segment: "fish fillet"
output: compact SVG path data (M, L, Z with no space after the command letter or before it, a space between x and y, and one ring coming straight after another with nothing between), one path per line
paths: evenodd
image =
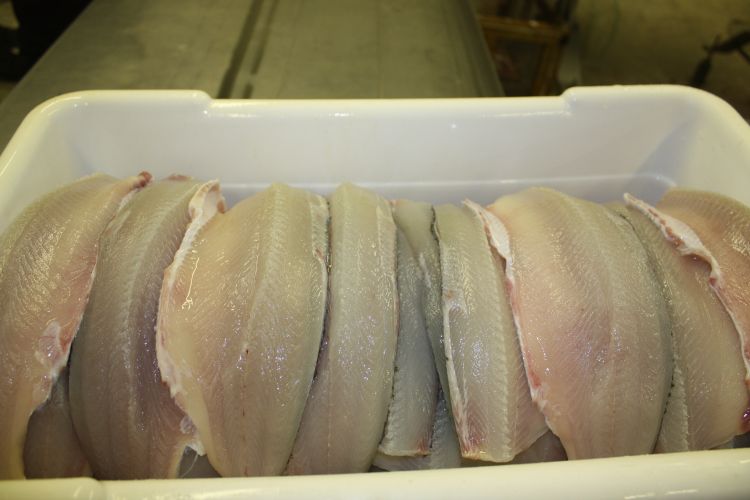
M473 207L445 205L435 207L435 229L439 240L442 278L444 340L453 413L463 458L495 462L508 462L536 441L547 429L543 415L533 404L523 367L519 343L507 294L501 259L490 248L482 220Z
M442 396L445 401L449 426L442 422L437 420L443 417L436 412L433 433L438 429L452 435L441 440L446 443L458 442L452 415L443 333L442 290L439 246L434 231L434 211L431 204L407 200L396 200L394 204L393 216L398 228L402 230L415 254L425 283L423 301L424 315ZM453 467L460 463L460 449L455 457L451 450L442 454L444 458L424 461L428 464L435 464L437 468ZM430 454L435 453L435 447L432 443Z
M651 218L660 225L662 231L682 255L693 255L701 258L711 265L710 283L731 317L739 334L746 368L746 384L750 385L750 299L750 289L747 285L750 281L750 208L728 197L708 192L684 189L670 189L655 208L642 205ZM750 412L746 417L750 423Z
M191 419L197 431L197 446L204 449L213 468L223 476L275 475L282 472L289 456L312 381L322 333L326 299L327 222L328 214L326 201L319 196L281 184L275 185L239 203L225 214L196 213L173 263L167 269L162 289L157 324L157 356L159 368L178 404Z
M64 369L59 376L46 403L34 412L29 420L27 435L24 445L24 456L25 474L27 478L57 478L91 475L90 465L81 448L80 442L75 432L71 418L70 405L68 395L68 374Z
M441 388L450 408L449 388L448 384L443 339L442 296L439 245L433 232L434 214L432 205L425 203L406 200L398 200L394 202L393 216L397 226L403 233L413 251L421 270L424 283L424 291L422 303L426 325Z
M344 183L330 197L331 223L330 230L331 244L330 291L326 329L319 357L316 374L287 471L292 474L363 472L370 468L383 432L392 390L392 380L397 339L398 305L396 277L396 229L389 204L383 199L370 191Z
M439 391L441 400L435 399L435 403L442 406L434 408L428 448L419 455L427 454L429 456L402 456L405 454L389 453L383 449L382 443L374 464L381 469L392 470L409 470L456 467L460 465L461 458L451 414L448 410L449 405L446 401L448 387L443 343L439 250L437 241L432 230L435 215L431 204L407 200L395 200L393 204L393 216L399 231L399 244L398 268L400 273L403 267L402 248L407 246L411 251L407 257L416 259L421 279L421 311L427 331L431 350L432 371L437 374L444 391ZM403 359L401 344L403 340L400 332L397 350L396 370L395 377L398 378L403 365L409 365L409 359ZM399 276L400 315L410 315L415 306L405 306L400 274ZM434 388L435 381L431 379L429 387ZM401 320L400 331L404 328ZM386 423L386 436L389 431Z
M22 454L28 421L33 411L47 400L58 375L67 362L71 344L85 308L94 273L99 237L128 194L148 183L151 175L145 173L123 180L100 174L88 176L45 195L25 209L0 238L0 402L0 429L0 479L22 478L24 474Z
M738 334L731 319L709 284L710 266L703 260L681 255L663 236L658 227L640 211L638 200L628 196L634 203L629 207L621 206L612 208L631 223L648 254L663 290L672 324L672 344L674 364L672 386L656 447L657 452L671 452L708 449L728 443L734 436L744 432L742 419L750 404L744 381L745 372Z
M378 453L373 464L380 469L390 471L439 469L460 467L462 462L460 448L453 421L445 399L440 391L435 412L435 418L433 422L432 437L428 454L424 456L395 456Z
M399 322L395 364L393 379L393 390L383 437L378 449L380 453L396 456L426 455L429 450L437 400L437 374L424 318L423 301L425 284L422 273L410 244L403 232L398 229L397 240L397 281L399 305Z
M100 241L97 271L87 308L71 354L70 397L74 424L95 476L100 479L175 478L184 449L192 439L187 419L171 398L168 388L162 384L155 353L155 327L160 292L165 269L172 262L190 220L189 207L206 203L206 196L219 203L217 182L202 185L194 180L178 177L153 183L133 196L105 230Z
M534 188L498 199L488 210L497 217L489 226L493 244L506 259L511 301L519 332L526 371L534 400L544 414L550 429L561 439L569 459L616 456L650 453L654 447L664 411L672 374L672 359L669 318L660 288L650 267L645 251L627 222L604 207L545 188Z

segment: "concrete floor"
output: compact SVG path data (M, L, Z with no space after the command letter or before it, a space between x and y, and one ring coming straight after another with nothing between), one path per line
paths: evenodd
M718 35L725 36L742 28L750 28L750 0L579 0L576 18L578 30L573 42L573 83L589 85L652 83L687 83L698 62L705 56L702 46L709 43ZM739 54L715 56L705 89L727 100L744 116L750 120L750 66ZM15 22L9 0L0 0L0 25L14 26ZM0 81L0 101L13 87L13 83Z

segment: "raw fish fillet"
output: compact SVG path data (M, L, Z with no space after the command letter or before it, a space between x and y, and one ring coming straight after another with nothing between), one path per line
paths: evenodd
M450 392L448 381L446 359L443 337L442 292L439 246L434 231L434 211L431 204L407 200L398 200L393 203L393 215L397 226L407 238L421 269L424 282L423 310L442 396L447 406L447 415L450 425L444 425L436 420L442 418L436 411L433 432L438 428L452 436L444 438L443 442L458 442L451 411ZM456 455L449 452L440 456L448 457L425 461L429 464L434 464L438 468L452 467L460 462L460 451ZM434 443L429 454L435 453Z
M473 467L489 465L493 463L473 460L461 459L461 454L452 421L449 417L449 412L443 398L438 403L438 411L434 433L435 439L428 455L423 457L392 457L379 454L375 459L375 466L381 469L390 471L407 470L444 469L460 467ZM551 431L547 431L528 448L517 455L509 464L531 464L545 462L554 462L567 459L562 443Z
M100 479L175 478L184 449L193 439L190 422L172 400L168 388L162 383L155 352L155 329L160 292L165 269L172 262L190 220L190 211L210 202L220 202L217 182L202 184L191 179L177 177L153 183L134 195L103 233L100 243L97 271L87 308L71 354L70 397L74 424L95 476Z
M445 399L440 391L432 431L432 439L428 454L424 456L394 456L378 453L373 464L380 469L391 471L406 470L419 470L453 468L460 467L462 462L460 448L453 421Z
M450 409L449 389L447 377L445 352L443 341L442 294L440 268L440 258L438 242L433 232L434 212L430 204L406 200L398 200L394 202L393 216L397 226L403 233L413 251L422 272L424 283L423 307L427 330L441 387Z
M0 479L21 478L25 475L22 454L29 418L34 410L47 400L58 375L67 362L71 343L81 320L93 279L99 237L128 194L149 182L150 174L143 174L122 180L101 174L88 176L41 197L24 210L0 237L0 402Z
M729 313L739 334L746 368L746 384L750 384L750 295L750 208L730 198L714 193L684 189L670 189L655 208L644 204L642 209L661 227L662 231L682 255L694 255L708 262L711 267L710 283ZM746 418L750 420L750 412Z
M631 207L618 206L613 209L631 223L648 254L661 285L672 323L672 344L674 363L672 386L656 447L657 452L671 452L708 449L728 443L735 436L748 430L743 424L743 416L750 406L747 388L744 383L745 369L741 352L739 336L730 317L709 284L710 266L704 261L691 256L681 256L671 243L666 240L656 225L639 210L644 205L626 194L626 199L634 202Z
M378 449L380 453L393 456L403 456L424 455L429 452L437 398L438 383L434 360L424 318L423 299L425 295L425 282L415 255L403 231L398 230L397 239L397 278L399 305L399 321L397 347L393 381L393 392L388 412L384 435Z
M397 338L398 308L396 277L396 229L389 204L383 199L370 191L344 183L330 197L331 220L330 231L331 256L329 301L326 328L317 366L316 374L287 471L291 474L305 474L363 472L370 468L383 432L390 400Z
M550 428L560 439L570 459L601 457L650 453L654 447L664 411L672 374L672 359L669 318L663 298L645 251L628 223L604 207L548 189L536 188L498 199L488 210L495 215L488 224L493 245L505 258L512 307L520 335L522 352L533 399L543 412Z
M435 230L439 240L442 278L444 340L453 413L463 458L495 462L508 462L536 441L547 429L543 415L533 404L524 371L519 343L507 294L502 260L490 247L482 220L473 205L461 206L443 205L435 208Z
M68 374L64 369L59 376L46 403L33 413L28 424L27 436L24 445L24 456L25 474L27 478L56 478L85 476L91 474L90 466L81 448L80 442L75 432L71 418L70 405L68 397Z
M194 212L193 219L174 261L167 270L162 288L157 325L157 357L162 376L179 405L191 419L197 431L197 449L204 449L213 468L223 476L275 475L281 473L289 457L312 380L323 328L326 298L327 219L328 212L325 200L319 196L281 184L275 185L239 203L225 214L215 214L215 203Z

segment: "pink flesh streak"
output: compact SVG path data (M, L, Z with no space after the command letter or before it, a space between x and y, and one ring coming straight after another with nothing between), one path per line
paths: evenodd
M739 335L746 368L745 384L750 388L750 344L747 340L748 333L739 319L726 290L722 269L714 256L707 248L693 229L683 222L662 212L649 204L627 193L623 196L626 204L640 211L656 224L668 240L673 243L681 255L692 256L704 260L710 267L709 283L731 318Z

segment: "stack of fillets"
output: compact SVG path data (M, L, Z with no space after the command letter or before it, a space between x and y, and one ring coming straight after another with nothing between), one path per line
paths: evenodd
M226 209L218 184L176 176L154 182L144 173L124 181L96 173L51 193L31 205L6 229L0 244L0 478L92 476L108 479L308 474L457 467L482 463L518 463L705 449L726 446L750 427L750 404L746 382L750 324L750 208L712 193L674 189L655 208L626 194L625 203L603 206L540 187L503 197L486 208L468 201L459 206L384 199L370 190L343 183L327 198L279 183Z

